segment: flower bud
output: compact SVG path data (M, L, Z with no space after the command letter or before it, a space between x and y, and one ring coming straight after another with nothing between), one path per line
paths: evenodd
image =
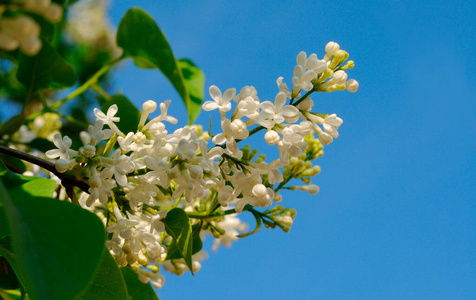
M58 159L55 164L55 167L58 172L63 173L67 171L68 167L68 163L67 161L62 159Z
M23 37L20 41L20 48L23 53L29 56L33 56L37 54L40 50L42 46L42 42L41 39L36 36L34 36L30 35L30 36Z
M323 132L319 134L319 140L323 145L327 145L331 143L333 140L332 136L331 136L327 133L325 132Z
M351 61L348 61L345 65L341 67L341 70L347 70L352 69L356 66L355 65L354 61L350 60Z
M346 89L350 92L356 92L359 86L359 83L355 80L353 79L349 79L351 80L346 81L345 85Z
M339 44L331 41L325 46L325 50L327 54L332 55L334 55L340 48Z
M56 23L60 21L62 19L63 15L63 10L61 6L55 3L51 3L48 7L43 10L43 15L45 19L52 23Z
M1 32L0 33L0 49L4 49L8 51L12 51L18 48L19 44L20 44L18 40L11 36L5 33Z
M142 106L143 112L149 114L155 111L157 107L157 103L156 102L152 100L147 100L149 101L144 102Z
M84 156L88 158L92 158L96 153L96 148L94 146L90 145L86 145L80 149L80 151Z
M240 119L235 119L232 123L231 121L230 127L233 134L236 139L244 139L248 137L249 135L246 124Z
M274 145L278 143L281 139L279 135L276 131L272 130L268 130L265 135L264 137L267 144L270 145Z
M345 71L339 70L334 73L333 78L335 82L335 83L340 85L345 83L348 77L347 73Z

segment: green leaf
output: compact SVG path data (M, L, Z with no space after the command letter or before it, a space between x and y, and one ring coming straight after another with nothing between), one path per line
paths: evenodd
M202 249L203 245L203 243L200 237L201 224L199 223L192 226L192 255L196 254L197 253ZM183 258L183 257L177 247L177 243L173 240L169 246L168 248L167 255L166 259L179 259Z
M56 51L49 43L42 39L43 45L39 53L34 56L28 56L20 53L19 65L16 78L28 88L30 96L39 89L60 89L72 86L76 81L76 74L74 70Z
M0 153L0 160L1 160L12 170L19 173L23 173L26 171L26 167L23 161L24 160L22 160L18 158Z
M193 276L192 263L192 251L193 247L192 232L190 221L186 213L183 209L179 208L174 208L167 213L166 217L162 220L165 225L166 232L171 236L176 244L176 247L180 254L184 259Z
M14 116L11 118L1 126L0 131L0 136L9 135L13 134L14 133L23 125L25 121L25 118L22 113L18 115Z
M186 86L189 92L191 103L189 108L189 112L191 123L195 120L201 110L201 107L204 96L204 91L205 77L203 73L191 60L185 59L179 59L178 63L184 78Z
M125 281L114 259L106 248L104 248L104 253L98 270L93 281L92 282L85 293L77 299L87 300L88 299L94 300L99 299L129 300L129 298Z
M4 206L3 205L3 201L1 201L1 199L4 197L0 197L0 240L1 239L10 235L10 231L8 223L6 219L6 215Z
M138 67L149 68L154 67L160 70L169 80L182 98L189 113L189 122L191 124L198 113L196 110L196 100L191 100L195 97L200 95L195 90L192 95L188 89L199 85L198 80L194 77L193 83L188 83L184 77L178 63L166 38L151 16L139 8L131 8L126 13L122 19L118 29L116 38L118 46L124 49L124 57L132 57L135 63ZM191 73L196 74L195 70Z
M5 257L0 257L0 289L15 289L19 288L19 283L18 279L13 270L10 264L6 259Z
M52 149L55 149L55 145L50 141L44 138L36 138L27 144L27 145L32 148L45 152Z
M150 283L142 283L138 278L138 274L128 267L119 268L122 272L124 279L126 283L130 299L133 300L157 300L159 299L157 295L152 287Z
M30 177L31 180L26 182L20 186L14 188L9 191L10 195L23 195L24 192L30 195L30 196L39 197L51 198L52 197L56 187L56 183L54 180L43 178L34 177ZM24 178L29 178L25 176Z
M120 122L116 123L118 127L126 136L128 132L136 132L140 119L141 114L138 109L134 106L130 100L124 96L119 94L111 97L111 99L105 102L101 105L101 109L105 114L108 108L112 105L116 104L118 107L118 111L115 117L120 117Z
M104 228L101 221L93 214L71 203L45 197L52 194L54 187L47 179L34 179L23 176L13 176L6 171L4 166L0 163L0 193L11 232L11 244L16 258L16 262L9 261L12 265L29 295L34 299L73 299L85 289L94 277L103 253L105 238ZM8 185L8 191L3 187ZM15 187L10 188L12 182Z

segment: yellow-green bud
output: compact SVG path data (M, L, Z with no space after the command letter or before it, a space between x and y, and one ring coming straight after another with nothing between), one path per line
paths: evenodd
M126 255L126 258L129 264L133 264L136 263L138 258L137 255L131 252Z
M345 65L341 67L341 70L349 70L354 68L355 66L355 65L354 61L350 60L345 64Z

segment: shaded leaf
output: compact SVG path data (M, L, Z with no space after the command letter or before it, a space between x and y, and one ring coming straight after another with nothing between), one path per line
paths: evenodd
M203 245L203 243L200 237L201 224L199 223L192 226L192 255L196 254L197 253L202 249ZM177 247L177 243L173 240L169 246L168 248L167 255L166 259L179 259L183 258L183 257Z
M11 118L1 126L0 131L0 136L9 135L13 134L14 133L23 125L25 121L25 118L22 113L18 115L14 116Z
M26 167L23 161L24 160L22 160L18 158L0 153L0 159L6 164L9 169L18 173L23 173L26 171Z
M76 81L76 73L69 63L64 60L49 43L42 39L43 45L39 53L34 56L20 55L17 74L17 79L27 87L30 95L41 89L60 89L72 86Z
M27 145L32 148L45 152L52 149L55 149L56 147L52 142L44 138L36 138L27 144Z
M159 299L157 295L152 287L150 283L142 283L138 278L138 274L128 267L120 268L127 286L129 296L131 300L157 300Z
M118 111L114 117L120 117L120 122L115 123L123 133L127 135L128 132L136 132L138 124L140 120L140 112L132 103L129 99L122 95L118 95L111 96L111 99L105 102L101 105L101 109L105 114L108 108L112 105L116 104L118 107Z
M106 248L104 248L104 253L98 270L92 282L86 291L79 299L85 300L89 299L93 300L100 299L128 300L129 298L125 281L114 259Z
M12 176L1 163L0 170L0 186L2 190L1 196L11 233L11 243L16 260L12 262L8 256L9 261L19 277L28 293L34 299L73 299L87 287L95 274L103 253L105 238L104 228L101 221L93 214L70 203L44 197L48 195L52 195L55 185L49 183L47 179L35 179L24 176ZM7 191L3 186L9 187Z
M193 275L192 264L192 248L193 250L192 230L189 218L184 210L179 208L174 208L167 213L166 217L162 220L165 225L166 232L172 237L176 244L176 248L185 261Z
M13 269L10 264L6 259L5 257L0 257L0 289L15 289L19 288L19 283L18 279L13 270Z

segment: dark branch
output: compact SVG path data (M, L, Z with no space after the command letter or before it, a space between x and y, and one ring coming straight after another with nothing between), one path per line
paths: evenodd
M66 188L75 186L88 193L89 185L86 183L73 177L66 175L68 174L58 172L55 167L54 163L37 157L19 150L14 149L4 146L0 145L0 152L8 155L13 156L28 162L32 163L41 167L56 175L61 181L62 185Z

